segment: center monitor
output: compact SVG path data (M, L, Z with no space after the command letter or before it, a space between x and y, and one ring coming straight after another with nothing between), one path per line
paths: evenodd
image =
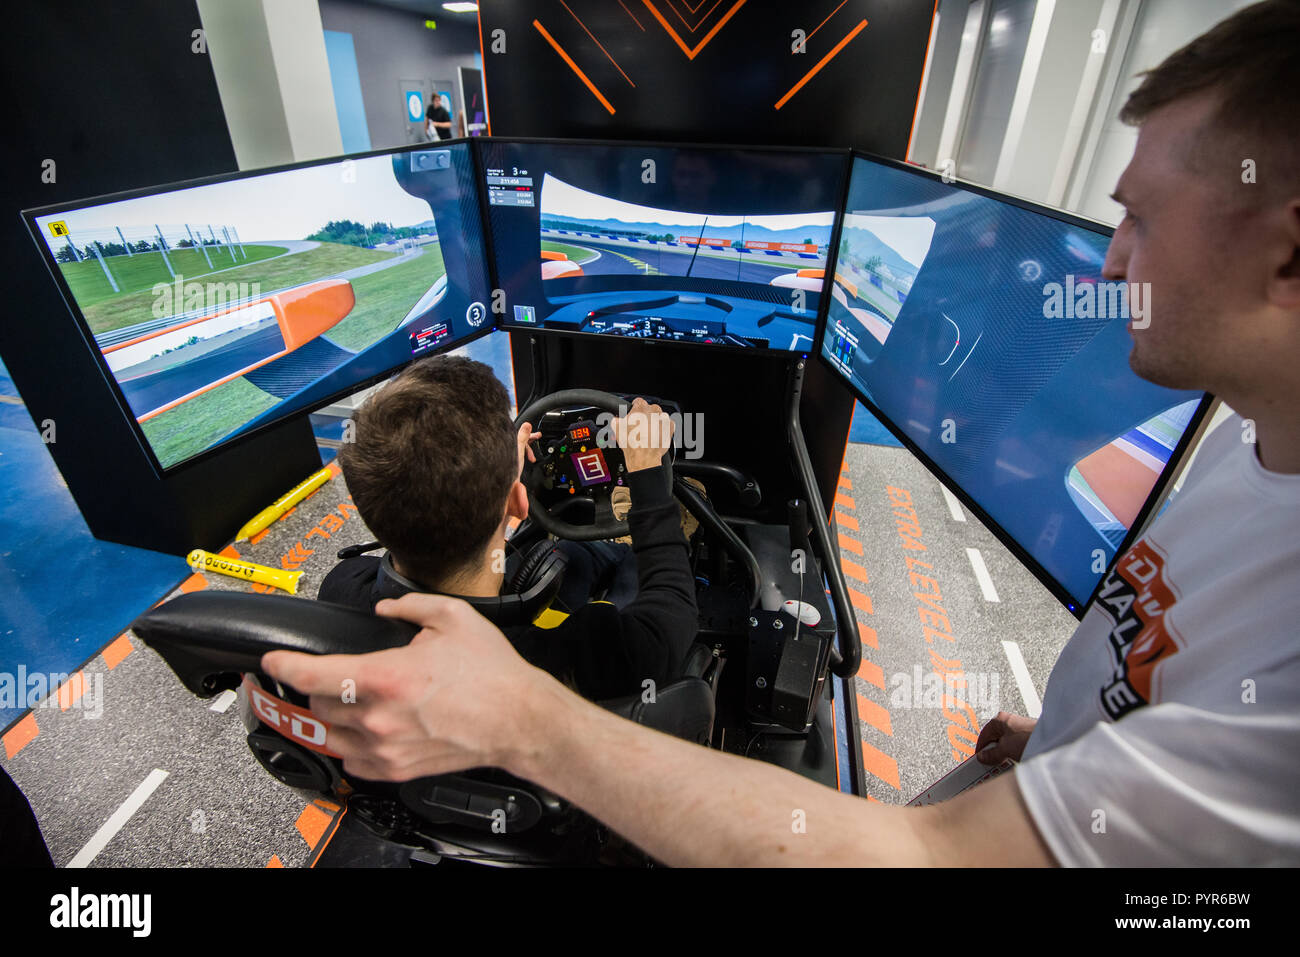
M813 345L831 235L847 165L847 153L806 150L676 147L492 140L481 143L491 241L501 287L506 292L502 325L749 349L809 351Z
M1128 283L1108 282L1102 273L1111 231L1098 224L884 161L854 157L821 355L929 468L947 480L1071 611L1079 614L1114 558L1136 536L1210 401L1202 393L1164 388L1140 378L1130 369L1130 318L1137 330L1152 320L1150 293L1130 296Z

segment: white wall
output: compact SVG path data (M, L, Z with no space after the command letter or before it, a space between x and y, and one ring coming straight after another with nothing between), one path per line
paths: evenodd
M966 119L957 156L957 173L960 178L988 185L994 184L1029 43L1035 24L1043 16L1040 7L1050 10L1056 0L990 0L992 7L987 17L987 27L972 85Z
M1117 120L1119 110L1139 81L1137 74L1158 64L1168 55L1253 0L1001 0L941 0L939 30L931 58L912 159L934 169L953 157L959 177L1053 206L1059 206L1105 222L1117 223L1123 212L1108 196L1132 155L1138 133ZM1096 30L1102 30L1104 49L1095 49Z
M343 153L318 7L315 0L197 0L225 118L241 171L335 155Z
M1138 13L1132 38L1123 61L1120 81L1114 88L1092 160L1074 191L1073 205L1084 215L1116 225L1122 217L1122 208L1108 197L1133 154L1138 131L1119 122L1118 114L1129 94L1140 83L1139 72L1156 66L1167 56L1236 11L1251 4L1255 0L1144 0Z
M294 159L298 161L339 155L343 152L319 8L316 0L263 0L263 8L279 84L279 95L284 108Z
M909 159L933 169L938 167L940 160L938 153L947 104L952 91L967 10L970 5L969 0L940 0L935 15L930 53L927 64L922 97Z
M1082 84L1087 82L1089 60L1102 58L1104 54L1093 53L1093 33L1102 11L1103 0L1062 0L1050 8L1039 4L1039 36L1032 37L1021 76L1021 84L993 184L995 188L1050 203L1053 181L1063 148L1067 143L1076 100Z

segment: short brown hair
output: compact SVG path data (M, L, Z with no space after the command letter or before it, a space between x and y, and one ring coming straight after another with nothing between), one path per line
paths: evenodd
M1172 102L1213 91L1219 104L1199 147L1245 149L1240 158L1256 159L1260 184L1300 187L1300 0L1266 0L1238 11L1166 58L1160 65L1142 74L1144 80L1130 96L1119 114L1123 122L1139 126L1152 112Z
M509 489L518 477L518 450L508 394L488 366L461 356L435 356L417 361L368 399L354 415L354 440L340 447L339 463L361 518L407 573L433 588L439 586L482 554L501 521Z

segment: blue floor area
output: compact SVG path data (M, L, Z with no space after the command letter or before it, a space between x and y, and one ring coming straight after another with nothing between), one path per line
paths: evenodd
M28 674L68 674L83 664L189 573L182 558L93 539L24 405L0 401L0 486L6 491L0 511L0 670L13 674L22 665ZM0 730L21 716L24 707L0 707ZM0 364L0 396L17 396L5 368Z
M854 414L851 422L849 442L885 446L902 447L902 443L897 440L860 402L856 402Z

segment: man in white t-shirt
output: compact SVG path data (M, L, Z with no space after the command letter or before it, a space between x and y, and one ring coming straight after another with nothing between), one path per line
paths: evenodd
M1168 387L1211 391L1237 411L1205 443L1178 498L1133 549L1122 556L1052 673L1039 723L1002 714L980 736L988 760L1021 756L1019 768L943 803L917 809L866 803L771 765L713 751L634 725L584 701L518 657L497 630L453 599L411 594L376 611L425 626L409 647L358 657L270 653L264 669L311 696L312 710L332 725L327 742L360 777L395 781L478 766L498 766L569 798L662 861L674 864L1300 864L1300 102L1300 0L1269 0L1241 11L1150 72L1125 108L1124 119L1141 125L1137 148L1115 196L1127 208L1104 265L1106 278L1148 284L1149 326L1132 328L1131 366L1143 377ZM357 704L339 703L343 680L355 681Z
M1230 864L1300 864L1300 519L1300 475L1270 471L1260 463L1249 423L1234 415L1218 426L1201 448L1182 492L1154 527L1120 559L1051 673L1039 722L1003 715L986 727L977 747L997 742L982 760L1022 757L1015 778L1036 826L1058 863L1074 865ZM1008 724L1029 734L1002 737Z

